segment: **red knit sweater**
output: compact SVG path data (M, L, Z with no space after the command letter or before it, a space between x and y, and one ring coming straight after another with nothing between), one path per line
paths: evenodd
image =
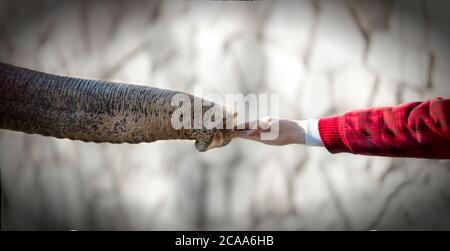
M450 99L435 98L428 101L407 103L393 107L388 107L370 108L352 111L339 116L326 117L319 120L319 133L324 145L331 153L348 152L356 154L401 157L433 158L440 159L450 159Z

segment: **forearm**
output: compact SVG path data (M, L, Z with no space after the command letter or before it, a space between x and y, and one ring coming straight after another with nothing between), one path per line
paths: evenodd
M321 118L317 120L302 120L296 121L301 129L297 129L294 139L294 143L305 144L311 146L324 146L332 153L348 152L356 154L382 156L397 157L440 158L446 159L450 158L450 100L437 98L429 101L408 103L393 107L378 107L351 111L341 115Z
M356 154L384 156L399 157L440 158L450 158L450 100L437 98L429 101L421 102L408 103L393 107L388 107L370 108L352 111L339 116L326 117L320 119L318 128L324 145L331 153L348 152Z
M310 146L323 146L322 140L321 140L318 127L319 119L308 119L306 120L296 120L294 121L298 124L299 128L298 130L294 130L293 137L295 143L300 144L304 144Z

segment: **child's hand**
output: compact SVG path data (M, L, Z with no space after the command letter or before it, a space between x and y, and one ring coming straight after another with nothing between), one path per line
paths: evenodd
M235 136L240 138L254 140L265 144L274 145L301 144L305 144L306 121L296 120L283 119L272 117L263 117L256 121L245 122L245 129L239 129L238 125ZM261 133L267 132L271 131L272 127L276 125L277 122L279 127L278 135L275 139L271 140L265 140L261 139Z

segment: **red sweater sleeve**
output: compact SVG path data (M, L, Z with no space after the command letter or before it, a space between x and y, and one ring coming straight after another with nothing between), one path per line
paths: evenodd
M440 159L450 159L450 99L436 98L428 101L407 103L393 107L388 107L370 108L352 111L346 113L340 116L325 117L319 120L319 133L324 145L331 153L348 152L356 154L401 157L433 158Z

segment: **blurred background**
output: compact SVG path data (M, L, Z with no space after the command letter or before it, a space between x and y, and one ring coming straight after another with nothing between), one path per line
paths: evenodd
M0 5L0 61L56 74L135 83L192 92L195 86L201 87L204 93L275 93L280 95L280 116L295 119L312 118L336 114L363 107L392 105L439 96L450 97L450 4L446 1L403 0L391 1L360 0L331 1L321 0L299 1L48 1L1 0ZM355 156L348 154L332 155L322 148L309 148L299 145L276 147L236 140L224 148L202 153L196 151L192 142L172 141L133 145L93 144L0 130L1 206L1 226L3 230L328 230L416 230L450 230L450 161Z

